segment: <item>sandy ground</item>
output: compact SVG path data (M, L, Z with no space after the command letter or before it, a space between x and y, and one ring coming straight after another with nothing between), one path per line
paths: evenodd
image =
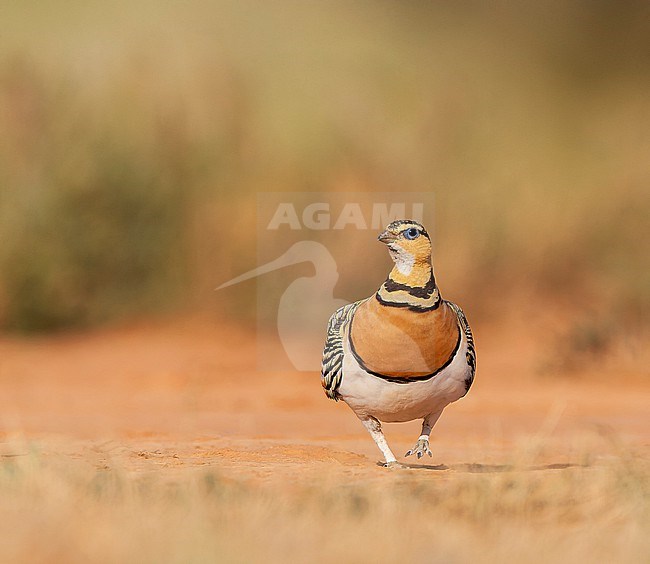
M28 339L0 338L0 369L1 455L8 457L36 442L44 451L85 459L98 467L118 463L137 472L153 466L180 469L199 466L215 466L224 474L254 480L301 477L303 469L317 465L361 479L369 476L380 477L385 470L375 465L380 457L376 447L347 405L326 400L317 373L265 372L254 367L255 338L245 329L221 326L206 319L183 319L75 335ZM646 376L609 368L587 375L542 376L536 373L536 343L481 326L476 332L479 356L478 377L468 396L447 409L432 434L433 459L409 461L413 466L446 473L491 471L506 465L523 452L530 467L552 470L612 456L623 447L644 458L650 455L650 386ZM419 423L385 425L388 440L396 453L405 453L419 435Z
M257 341L251 331L202 319L173 320L46 338L0 338L0 561L5 562L405 562L525 562L642 562L650 558L647 527L650 522L650 381L640 358L625 346L616 355L585 364L581 373L541 375L538 367L548 360L548 342L513 322L474 327L478 348L478 376L468 396L448 408L432 433L433 458L407 461L411 467L393 470L378 466L379 451L347 405L330 401L323 394L317 373L269 372L256 369L256 347L273 348L272 337ZM411 447L419 434L419 423L385 425L386 436L397 455Z

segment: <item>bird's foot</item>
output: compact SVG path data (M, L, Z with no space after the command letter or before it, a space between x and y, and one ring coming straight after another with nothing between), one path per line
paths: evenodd
M429 447L429 443L428 439L424 438L419 438L415 446L404 455L407 457L413 454L416 454L419 460L425 453L432 457L432 453Z
M377 464L385 468L396 469L405 469L409 467L402 464L395 460L392 461L391 461L380 463Z

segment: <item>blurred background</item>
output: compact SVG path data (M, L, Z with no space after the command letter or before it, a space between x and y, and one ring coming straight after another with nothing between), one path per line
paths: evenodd
M649 562L650 428L650 2L643 0L402 1L4 0L0 1L0 562L561 562ZM433 457L405 472L377 467L377 448L350 409L324 398L317 373L289 370L274 320L289 284L316 271L304 262L215 292L214 288L282 255L294 241L286 231L277 241L261 239L257 206L272 192L290 193L290 202L377 202L388 192L395 200L433 202L434 265L442 296L463 306L476 337L479 370L470 394L447 411L433 433ZM371 230L350 230L350 238L332 236L327 248L336 259L339 277L329 302L367 297L386 276L391 261ZM398 456L412 446L421 424L385 425L389 442Z
M206 2L32 2L2 2L0 45L0 329L5 333L36 334L82 329L131 320L198 311L253 328L255 308L250 286L235 287L224 301L212 288L256 265L255 196L261 191L434 192L436 203L436 268L444 295L461 303L475 324L515 315L524 321L531 310L565 312L559 338L590 352L603 350L634 327L646 327L650 305L650 5L645 1L444 2Z

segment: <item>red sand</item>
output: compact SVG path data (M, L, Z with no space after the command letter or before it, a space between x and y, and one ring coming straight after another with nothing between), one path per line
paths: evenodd
M108 457L136 470L150 464L174 467L214 465L227 472L249 473L252 478L281 472L300 473L300 469L316 463L382 472L375 464L381 455L348 406L328 400L321 390L318 373L264 372L254 369L256 338L252 332L203 320L181 319L158 324L146 324L76 335L26 339L0 338L0 366L1 454L9 457L29 443L76 458L83 457L101 467ZM540 349L534 344L509 335L480 326L475 332L478 345L478 374L469 396L448 407L432 434L433 459L407 461L415 465L473 471L513 462L513 457L528 453L530 463L547 466L581 463L583 455L610 456L623 446L646 456L650 445L650 381L642 375L618 374L610 370L554 377L535 375ZM385 425L387 437L395 453L405 453L419 435L419 423ZM508 352L512 347L521 352L516 357Z

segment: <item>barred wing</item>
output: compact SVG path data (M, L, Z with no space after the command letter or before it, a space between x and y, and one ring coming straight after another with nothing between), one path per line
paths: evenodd
M459 323L461 329L464 333L467 341L467 346L466 359L467 363L470 368L470 373L465 382L466 392L468 392L473 382L476 370L476 352L472 332L466 317L461 308L452 302L445 300L448 306L456 313Z
M339 398L338 391L343 375L343 361L344 353L343 340L346 328L350 322L356 310L365 299L357 302L346 305L340 308L330 317L327 330L327 336L322 359L321 382L327 396L337 402Z

